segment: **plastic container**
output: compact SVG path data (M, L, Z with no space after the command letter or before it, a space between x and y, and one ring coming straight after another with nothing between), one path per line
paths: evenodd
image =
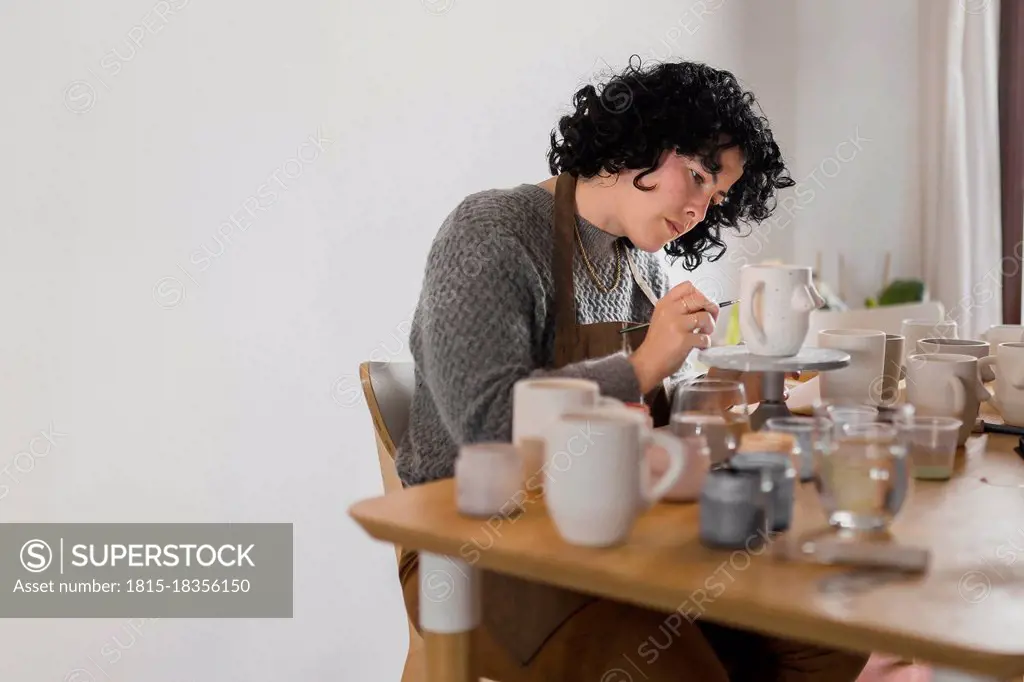
M947 480L952 477L957 446L957 440L962 421L951 417L922 417L913 417L899 427L901 440L908 450L914 478L926 480Z

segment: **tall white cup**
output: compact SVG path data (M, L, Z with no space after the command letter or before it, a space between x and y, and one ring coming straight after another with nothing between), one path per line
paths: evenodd
M919 352L918 343L921 339L932 338L939 338L954 339L958 338L958 324L952 320L903 319L901 333L905 338L903 364L905 370L908 357Z
M545 504L556 529L565 541L573 544L596 547L612 546L626 540L639 514L666 494L686 472L686 462L682 442L672 435L654 431L626 410L599 409L566 412L547 428L545 439L544 492ZM645 452L652 443L661 446L669 456L669 470L656 481L647 482Z
M986 369L994 370L995 378L995 394L991 403L1001 415L1006 424L1014 426L1024 426L1024 342L1004 342L996 346L994 354L980 360L979 365L981 373Z
M801 347L806 337L811 311L822 306L824 301L813 285L811 268L802 266L760 264L742 266L740 273L740 328L745 345L756 355L779 357L795 355Z
M846 351L851 357L850 364L844 368L821 372L819 376L820 396L825 401L843 400L875 404L881 401L885 374L886 333L879 330L855 329L831 329L818 332L818 347Z
M963 422L958 437L958 445L963 445L971 433L979 412L980 402L990 400L992 396L982 383L978 359L968 355L944 353L911 354L907 360L907 376L906 380L907 402L913 405L917 416L955 417Z
M622 406L621 402L612 398L600 396L600 387L596 382L582 379L547 377L533 377L519 380L513 386L512 442L520 451L523 462L523 475L526 494L539 494L543 488L544 438L547 428L565 412L603 405Z

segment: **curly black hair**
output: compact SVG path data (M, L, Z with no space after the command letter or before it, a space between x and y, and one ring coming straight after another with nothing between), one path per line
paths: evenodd
M593 177L603 172L612 174L625 170L642 169L632 183L643 192L654 188L641 185L642 178L655 170L664 151L669 150L698 157L709 172L717 172L722 168L717 156L723 148L739 147L745 159L744 171L720 206L709 206L704 221L664 247L671 263L681 258L686 271L696 269L705 258L712 263L724 255L726 247L721 237L721 227L737 228L741 221L761 222L769 217L776 207L775 191L794 186L765 117L756 107L755 96L742 88L732 73L695 62L660 62L649 68L632 62L629 67L603 84L600 93L592 84L581 88L573 95L574 112L559 119L557 130L552 132L548 161L552 175L567 172L577 177Z

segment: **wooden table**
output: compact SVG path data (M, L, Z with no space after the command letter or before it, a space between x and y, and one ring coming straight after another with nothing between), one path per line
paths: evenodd
M850 569L777 561L770 551L711 551L698 542L698 505L661 503L640 517L627 544L611 549L589 549L564 543L539 502L515 520L479 520L461 516L455 508L453 481L446 480L359 502L349 512L372 537L421 551L421 575L429 575L446 598L420 600L432 682L470 680L468 633L479 621L479 604L474 598L475 569L484 568L640 605L822 645L915 658L951 669L943 679L1007 679L1024 674L1024 486L1024 461L1013 452L1016 437L989 434L987 454L969 457L961 450L953 479L946 482L915 481L910 497L891 530L896 542L932 548L932 565L927 575L859 588ZM791 537L825 524L812 486L805 484L799 492ZM725 589L714 595L705 580L717 573ZM953 669L971 673L964 678Z

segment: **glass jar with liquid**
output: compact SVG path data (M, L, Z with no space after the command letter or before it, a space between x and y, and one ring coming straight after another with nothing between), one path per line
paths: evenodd
M887 529L904 505L911 486L910 466L907 448L893 424L873 423L848 423L836 429L834 437L822 454L816 482L820 501L831 525L842 529L858 531L874 531Z

